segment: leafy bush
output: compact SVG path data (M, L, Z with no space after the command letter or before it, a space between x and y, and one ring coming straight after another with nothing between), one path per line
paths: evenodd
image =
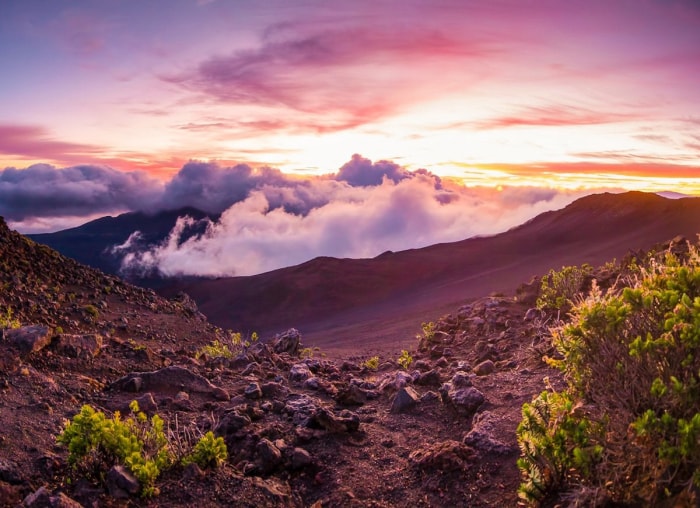
M574 298L582 292L585 281L591 276L593 271L591 266L584 263L581 267L575 266L565 266L559 271L551 270L541 281L540 293L536 303L537 308L549 310L561 310L564 314L570 310Z
M229 330L227 336L228 342L221 340L214 340L208 345L204 346L197 352L196 357L198 358L205 355L211 358L230 358L243 352L253 344L259 340L259 335L254 331L248 339L243 340L241 333Z
M97 308L93 305L92 304L88 304L83 307L83 310L94 319L97 319L99 316L99 312Z
M700 488L700 257L697 248L691 247L687 259L681 260L669 253L661 262L653 258L624 283L604 293L594 283L590 294L572 308L569 321L553 331L553 343L559 356L548 361L562 370L568 383L563 393L547 395L549 418L544 436L556 442L558 468L569 468L560 484L572 488L587 488L603 492L612 502L647 505L678 501L695 503L696 489ZM557 469L549 466L548 448L532 445L531 420L525 408L519 440L523 453L520 462L524 477L523 492ZM567 400L563 419L560 415L552 421L554 396ZM545 490L557 487L557 481L545 482ZM582 457L576 448L592 452ZM533 408L534 402L526 406L529 413Z
M397 360L397 362L403 369L408 370L413 361L413 359L409 352L406 350L402 350L400 357Z
M211 358L230 358L234 355L228 345L224 343L217 340L214 340L211 344L203 346L198 352L197 357L205 355Z
M227 447L222 437L215 437L212 431L208 431L198 442L191 453L183 458L182 464L187 465L191 463L195 463L203 468L212 467L217 467L224 463L228 456Z
M368 369L369 370L375 371L378 369L379 365L379 356L374 356L362 362L362 366Z
M119 411L111 418L87 405L83 406L80 411L57 438L57 442L68 447L69 453L68 461L74 468L79 469L94 477L99 478L102 472L116 463L125 465L140 482L142 496L149 497L157 493L154 483L161 471L172 464L172 456L164 430L163 420L156 414L150 420L139 409L137 402L133 401L130 407L135 416L122 420Z
M7 328L13 329L21 327L21 322L17 319L13 317L14 315L11 307L7 307L4 313L0 313L0 329Z

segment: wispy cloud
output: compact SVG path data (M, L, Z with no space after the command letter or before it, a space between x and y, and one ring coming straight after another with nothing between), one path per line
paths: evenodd
M567 126L596 125L631 121L640 118L640 114L600 111L569 105L553 104L551 105L522 107L514 113L504 116L492 118L473 123L474 127L481 129L496 129L525 126Z
M208 58L189 71L163 78L189 90L204 94L224 103L243 105L247 104L286 109L319 117L303 119L297 116L295 121L305 128L321 132L347 129L375 121L396 112L408 103L423 101L427 92L433 93L441 86L432 73L440 69L454 74L455 61L467 62L485 58L497 51L493 45L480 40L437 30L399 28L388 24L377 27L343 26L312 27L286 23L268 28L258 48L236 51L229 55ZM423 72L415 72L414 64L426 67ZM289 118L284 126L291 126L295 122ZM278 119L272 127L282 127Z
M68 142L57 140L51 136L47 129L33 125L22 125L0 124L0 154L32 158L42 158L50 160L62 160L69 157L92 155L97 153L97 148L86 144Z

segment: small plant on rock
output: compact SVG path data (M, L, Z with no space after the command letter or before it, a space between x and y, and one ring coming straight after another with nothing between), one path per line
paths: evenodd
M11 307L7 307L4 313L0 313L0 329L4 328L8 328L13 329L18 328L22 325L19 320L13 317L14 315Z
M397 362L403 369L408 370L413 361L413 359L409 352L406 350L402 350L401 354L397 360Z
M536 303L537 308L549 310L560 310L565 314L569 311L576 296L580 295L585 282L591 275L593 271L592 267L586 263L580 266L565 266L559 271L551 270L547 275L542 278L539 296Z
M203 346L197 353L197 359L203 355L205 355L211 358L230 358L234 355L228 345L218 340L214 340L213 342L208 345Z
M139 410L137 401L132 401L130 408L135 415L124 420L118 411L110 418L88 405L84 405L80 411L57 438L57 442L68 447L69 453L68 462L73 468L81 470L89 476L99 479L105 470L116 464L123 464L140 481L142 497L149 497L158 493L154 483L161 472L172 464L172 454L165 434L163 420L156 414L150 420Z
M379 356L374 356L362 362L362 366L368 369L368 370L375 371L378 369L379 365Z
M213 467L215 468L224 463L228 456L227 447L222 437L215 437L212 431L208 431L197 443L191 453L183 458L182 464L187 465L191 463L195 463L203 468Z

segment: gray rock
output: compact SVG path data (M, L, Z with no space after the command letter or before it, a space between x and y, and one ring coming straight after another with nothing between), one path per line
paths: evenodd
M272 442L264 438L256 445L256 450L258 458L258 465L263 473L268 473L274 470L282 461L282 453Z
M158 406L151 392L148 392L139 397L135 399L138 404L140 411L150 415L154 414L157 410Z
M57 345L56 350L60 355L76 358L88 359L93 358L98 355L101 350L103 342L102 336L94 334L83 335L61 334L57 336Z
M404 387L397 392L392 402L391 411L393 413L401 413L409 411L414 408L420 399L420 397L414 389L410 387Z
M245 389L244 392L245 397L249 399L258 399L262 398L263 392L260 386L257 382L250 383Z
M286 398L289 393L289 389L281 383L275 382L269 382L261 385L261 389L264 396L269 398L282 399Z
M295 470L301 469L313 463L313 459L310 453L306 450L302 448L296 447L292 449L290 456L290 469Z
M313 399L305 395L298 395L286 401L282 411L291 416L293 424L299 426L308 426L313 415L319 408L318 403Z
M291 328L285 332L274 337L272 341L272 347L274 352L279 354L282 353L286 353L293 355L297 353L300 345L301 335L299 331L293 328Z
M219 400L230 400L230 395L225 390L212 384L208 379L183 367L177 366L170 366L156 371L150 372L131 373L118 379L111 384L111 388L126 391L134 391L147 390L160 393L176 393L180 391L210 395Z
M357 405L363 405L367 400L367 395L365 391L356 384L349 384L337 394L336 400L339 404L348 406Z
M340 415L336 415L331 411L325 408L319 407L311 417L310 422L329 432L334 433L354 432L359 429L360 420L358 415L346 410L342 411Z
M289 377L290 381L300 383L312 377L312 373L306 364L299 363L292 366L290 370Z
M416 385L429 386L441 386L441 379L439 371L437 369L433 369L426 372L420 374L415 381Z
M51 332L48 327L37 325L25 326L15 329L11 329L5 330L5 340L22 354L26 355L38 352L51 343Z
M437 392L433 391L426 391L420 398L420 402L423 403L428 403L432 402L439 401L441 397L440 396Z
M251 424L251 419L246 415L239 414L237 411L229 411L221 419L219 423L214 430L216 435L224 437L234 434L243 428Z
M309 389L314 390L318 390L320 387L320 381L318 377L311 377L304 382L303 387Z
M495 365L493 361L487 359L474 367L474 371L476 375L481 376L487 375L493 373L495 369Z
M455 390L450 390L448 393L448 397L451 403L459 410L469 414L475 412L484 402L485 398L482 392L473 387L468 387Z
M126 499L133 495L138 494L140 487L138 480L122 466L114 465L108 472L106 476L105 483L108 491L111 496L118 499Z
M19 484L23 482L18 465L14 462L8 459L0 458L0 481L2 481L11 484Z
M506 444L495 436L499 431L499 417L489 412L483 412L475 416L472 424L472 428L464 437L463 442L477 450L490 454L501 455L509 455L517 452L518 448L516 444Z
M449 383L453 388L464 388L472 386L471 376L465 372L461 371L456 371Z

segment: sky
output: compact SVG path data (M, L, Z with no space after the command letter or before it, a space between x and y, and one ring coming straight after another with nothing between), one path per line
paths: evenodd
M274 230L274 210L290 215L289 231L310 234L315 212L357 214L347 203L374 204L409 186L422 202L384 210L399 216L424 205L433 233L411 230L407 217L398 230L406 233L387 247L402 247L496 232L588 193L604 190L673 191L700 196L700 2L694 0L356 0L352 2L300 0L2 0L0 7L0 212L20 232L59 230L105 214L193 205L220 213L235 206L258 211ZM471 221L443 224L446 215L472 217L484 203L483 228ZM378 250L349 248L331 251L355 255Z

